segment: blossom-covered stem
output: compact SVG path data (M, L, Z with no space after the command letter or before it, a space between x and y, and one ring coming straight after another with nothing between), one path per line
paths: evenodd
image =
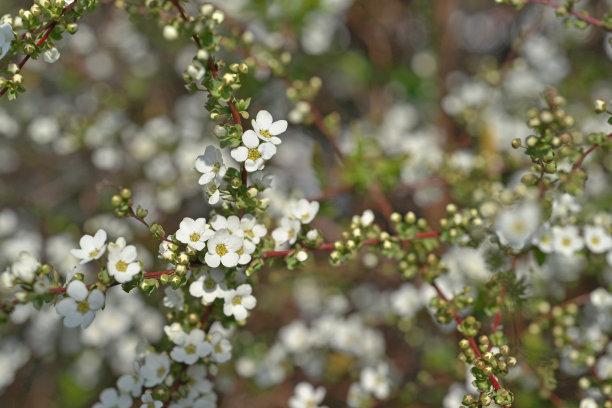
M228 106L232 114L233 119L236 125L242 126L240 115L234 104L230 101L228 101ZM208 58L207 67L211 73L214 78L219 78L218 70L212 58ZM179 13L184 21L188 21L187 17L182 6L180 5L179 0L171 0L171 2L177 9ZM241 167L241 177L243 185L247 185L247 173L243 164ZM192 37L198 48L202 48L198 37L194 34Z
M612 31L612 30L606 27L602 21L595 18L574 10L567 11L578 19L582 20L599 28L601 28L607 31ZM542 4L550 7L554 7L556 9L560 7L561 5L549 0L526 0L530 2Z
M468 342L475 353L478 357L482 357L482 354L476 342L473 337L467 337ZM490 382L496 391L502 388L499 383L492 373L489 377ZM434 282L432 285L441 299L448 302L449 300L444 294L438 286ZM464 320L459 316L455 310L453 310L452 313L458 325L460 325ZM508 408L507 406L503 408Z
M266 258L281 257L286 256L294 250L283 250L281 251L267 251L262 253L262 258ZM415 239L434 238L439 236L439 232L435 231L428 231L415 234L414 240ZM327 243L315 248L303 248L303 250L334 250L334 243ZM380 239L369 239L363 241L361 245L375 245L380 243ZM410 242L409 238L404 240L399 240L402 242Z
M46 26L46 30L40 40L35 44L39 47L46 41L52 31L58 23L58 20L53 20ZM74 2L64 8L60 16L61 17L69 10L73 8L77 4L78 0L75 0ZM18 65L19 69L22 69L26 62L30 59L31 55L26 55L20 62ZM3 88L0 92L0 98L7 92L8 86Z
M575 171L581 167L583 163L587 156L593 152L598 146L599 148L599 144L594 144L588 149L587 149L573 166L571 171ZM611 133L607 135L607 138L612 138L612 133Z

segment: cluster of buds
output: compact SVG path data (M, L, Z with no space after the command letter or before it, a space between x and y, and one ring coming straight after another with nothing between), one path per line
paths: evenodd
M474 245L478 245L484 236L483 221L476 209L462 209L460 212L455 205L451 203L446 206L446 216L440 220L441 231L440 232L440 239L444 242L451 244L460 243L468 243ZM468 234L472 239L462 239Z

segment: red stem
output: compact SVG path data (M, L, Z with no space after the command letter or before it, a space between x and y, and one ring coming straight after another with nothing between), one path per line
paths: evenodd
M607 31L612 31L608 28L605 27L602 21L592 17L580 12L573 10L568 12L577 18L577 19L582 20L591 24L599 28L601 28ZM533 3L537 3L556 8L560 7L561 5L549 0L527 0Z

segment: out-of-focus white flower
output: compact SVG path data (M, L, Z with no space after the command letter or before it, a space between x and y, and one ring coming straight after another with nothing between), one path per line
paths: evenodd
M174 341L176 345L170 353L171 358L175 361L191 365L200 359L209 355L212 351L212 346L209 342L205 340L205 333L199 329L194 329L189 333L179 337Z
M173 289L170 287L166 287L164 291L165 295L163 299L163 303L165 307L172 308L179 310L183 310L184 306L184 295L181 289Z
M366 209L363 213L360 218L360 222L362 226L366 227L371 225L373 222L375 218L373 211L369 209Z
M581 250L584 246L584 240L580 237L578 228L573 225L567 225L565 226L555 226L552 228L553 242L553 247L556 252L568 256L572 256L575 251Z
M162 401L154 399L150 391L145 392L141 397L141 401L143 404L139 407L142 408L162 408L164 403Z
M584 228L584 235L585 243L587 247L591 252L596 253L603 253L609 251L612 247L612 239L603 226L598 226L586 225Z
M496 218L495 227L495 231L502 245L508 246L514 249L522 249L529 240L535 231L538 229L540 221L540 208L536 203L527 202L520 205L508 208L501 211Z
M410 318L418 312L422 306L421 298L419 295L419 291L415 286L410 283L404 283L399 289L390 295L390 299L392 310L399 316L407 318Z
M352 383L349 389L347 396L347 405L351 408L359 408L372 405L372 399L368 393L364 390L359 383Z
M540 228L534 238L532 242L535 245L544 253L551 253L553 250L553 238L551 228L548 223L544 223Z
M581 205L577 201L575 197L569 194L565 193L553 201L552 208L552 212L551 217L554 219L559 219L564 220L571 214L579 212L581 209Z
M372 394L376 398L380 400L384 399L389 395L390 389L390 385L388 375L388 365L381 363L374 367L366 367L361 371L360 380L361 387L366 391Z
M205 256L205 261L208 266L215 268L222 264L226 267L233 267L237 266L240 257L237 252L242 246L243 239L229 233L229 231L225 229L221 229L214 234L214 236L209 239L207 244L208 248L208 251Z
M248 130L244 132L242 138L243 146L239 146L231 150L231 156L238 162L244 162L245 168L248 172L252 172L263 169L265 164L265 161L271 159L276 153L276 146L269 142L260 143L258 138L254 131Z
M213 332L210 339L213 349L211 357L212 360L218 363L223 363L229 361L231 358L231 353L232 347L229 341L224 338L222 334L218 332Z
M203 298L204 303L211 303L218 298L223 298L227 289L225 282L225 272L219 268L215 268L208 271L190 284L189 291L192 296L200 298Z
M213 181L215 182L217 186L221 183L226 172L227 168L224 164L221 152L219 149L211 145L208 145L203 155L198 156L195 163L195 169L202 174L198 182L201 185L205 185Z
M99 259L104 253L106 249L106 243L107 235L106 231L99 229L94 236L86 235L82 236L79 242L81 249L71 249L70 252L73 256L81 260L79 264L84 264L92 260Z
M306 351L311 344L310 337L310 331L304 322L300 320L296 320L281 328L278 335L279 339L288 352L295 353Z
M288 124L286 120L273 121L272 115L267 110L262 110L257 113L256 118L251 121L252 126L254 131L259 138L265 142L269 142L275 145L279 145L281 142L281 138L275 137L286 131Z
M142 393L142 388L144 380L140 374L134 374L130 375L126 374L118 378L117 383L117 388L121 394L129 394L133 397L139 397ZM139 370L138 365L135 363L136 368Z
M301 199L297 201L292 201L288 204L290 211L291 215L298 219L302 224L306 224L310 223L317 213L319 209L319 203L315 201L309 203L307 199Z
M124 283L132 280L134 276L140 272L141 267L137 259L137 253L135 245L125 245L125 240L117 240L116 245L109 245L108 264L108 273L115 278L117 282ZM119 248L123 245L123 248Z
M140 376L144 382L144 386L150 388L162 383L168 374L170 369L170 358L165 354L150 353L146 355L144 363L140 370Z
M12 27L9 23L0 24L0 59L2 59L7 53L10 48L13 39L15 38Z
M293 396L288 401L289 408L326 408L326 406L320 406L325 396L326 392L323 387L317 387L316 389L310 384L305 382L301 382L296 385Z
M101 392L100 397L100 401L93 405L93 408L130 408L132 405L132 398L128 395L120 395L115 388L107 388Z
M206 218L199 218L195 220L189 217L185 217L180 223L179 228L175 234L176 238L181 242L188 245L188 246L197 251L201 251L206 245L206 241L210 239L214 234L214 232L206 222Z
M166 40L171 41L175 40L179 37L178 31L175 27L170 25L166 25L163 29L163 36Z
M592 398L585 398L580 401L580 403L579 408L598 408L598 405L596 401Z
M100 290L96 289L90 292L82 281L74 280L67 286L67 293L69 297L62 299L56 306L57 313L65 317L63 322L66 327L75 327L80 325L84 328L88 327L94 319L94 312L102 307L104 303L104 295Z
M56 47L53 47L43 53L43 57L44 61L48 63L52 63L56 62L59 58L60 57L60 53Z
M176 343L177 339L178 339L185 334L181 326L178 322L175 322L170 325L168 325L164 326L164 332L168 337L170 340Z
M12 263L11 268L11 272L13 276L22 282L28 283L32 283L36 276L36 272L40 264L37 259L32 256L29 252L23 251L19 253L19 254L16 260Z
M226 316L234 316L237 321L240 321L246 319L248 312L246 311L253 309L257 303L256 299L252 294L252 287L248 284L243 284L234 289L232 289L226 292L224 300L224 304L223 311Z

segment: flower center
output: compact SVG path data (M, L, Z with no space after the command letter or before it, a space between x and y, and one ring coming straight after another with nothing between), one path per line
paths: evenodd
M254 234L252 230L248 230L244 231L244 234L248 235L250 238L254 238Z
M158 378L163 378L166 372L166 369L163 367L159 367L156 373Z
M205 287L209 290L212 290L216 288L216 281L210 278L209 278L204 281L204 283Z
M185 347L185 352L190 355L195 354L197 349L195 345L194 344L190 344L186 346Z
M118 261L115 266L117 270L117 271L121 272L125 272L127 269L128 264L123 261Z
M242 247L236 252L238 255L242 255L244 252L244 248Z
M89 252L88 256L91 258L93 258L97 256L100 252L100 249L98 248L94 249L93 251Z
M295 236L295 231L293 229L289 229L287 233L287 234L289 238L293 238L294 234Z
M219 256L223 256L228 253L228 252L227 248L225 244L218 244L215 249L216 252Z
M249 149L248 153L247 158L253 161L255 161L261 157L261 155L256 147L252 149Z
M302 221L306 221L309 217L309 214L305 213L307 214L304 214L300 217Z
M236 306L239 305L241 305L242 300L242 296L235 296L232 301L232 304Z
M571 245L571 239L567 237L563 237L565 238L562 238L561 242L563 246L568 247Z
M519 234L525 231L525 226L522 220L517 220L519 221L514 222L513 227L514 232Z
M221 353L223 352L220 342L215 345L215 353Z
M196 242L200 240L200 234L193 232L190 236L190 241L192 242Z
M81 313L82 314L86 314L90 309L89 305L87 301L82 301L77 304L77 311Z
M217 173L219 172L221 166L219 162L215 163L213 167L212 172L216 174Z
M599 237L595 236L593 238L592 236L590 240L593 245L596 245L600 243L600 241Z
M266 138L270 138L272 136L269 131L270 130L260 130L260 135Z

